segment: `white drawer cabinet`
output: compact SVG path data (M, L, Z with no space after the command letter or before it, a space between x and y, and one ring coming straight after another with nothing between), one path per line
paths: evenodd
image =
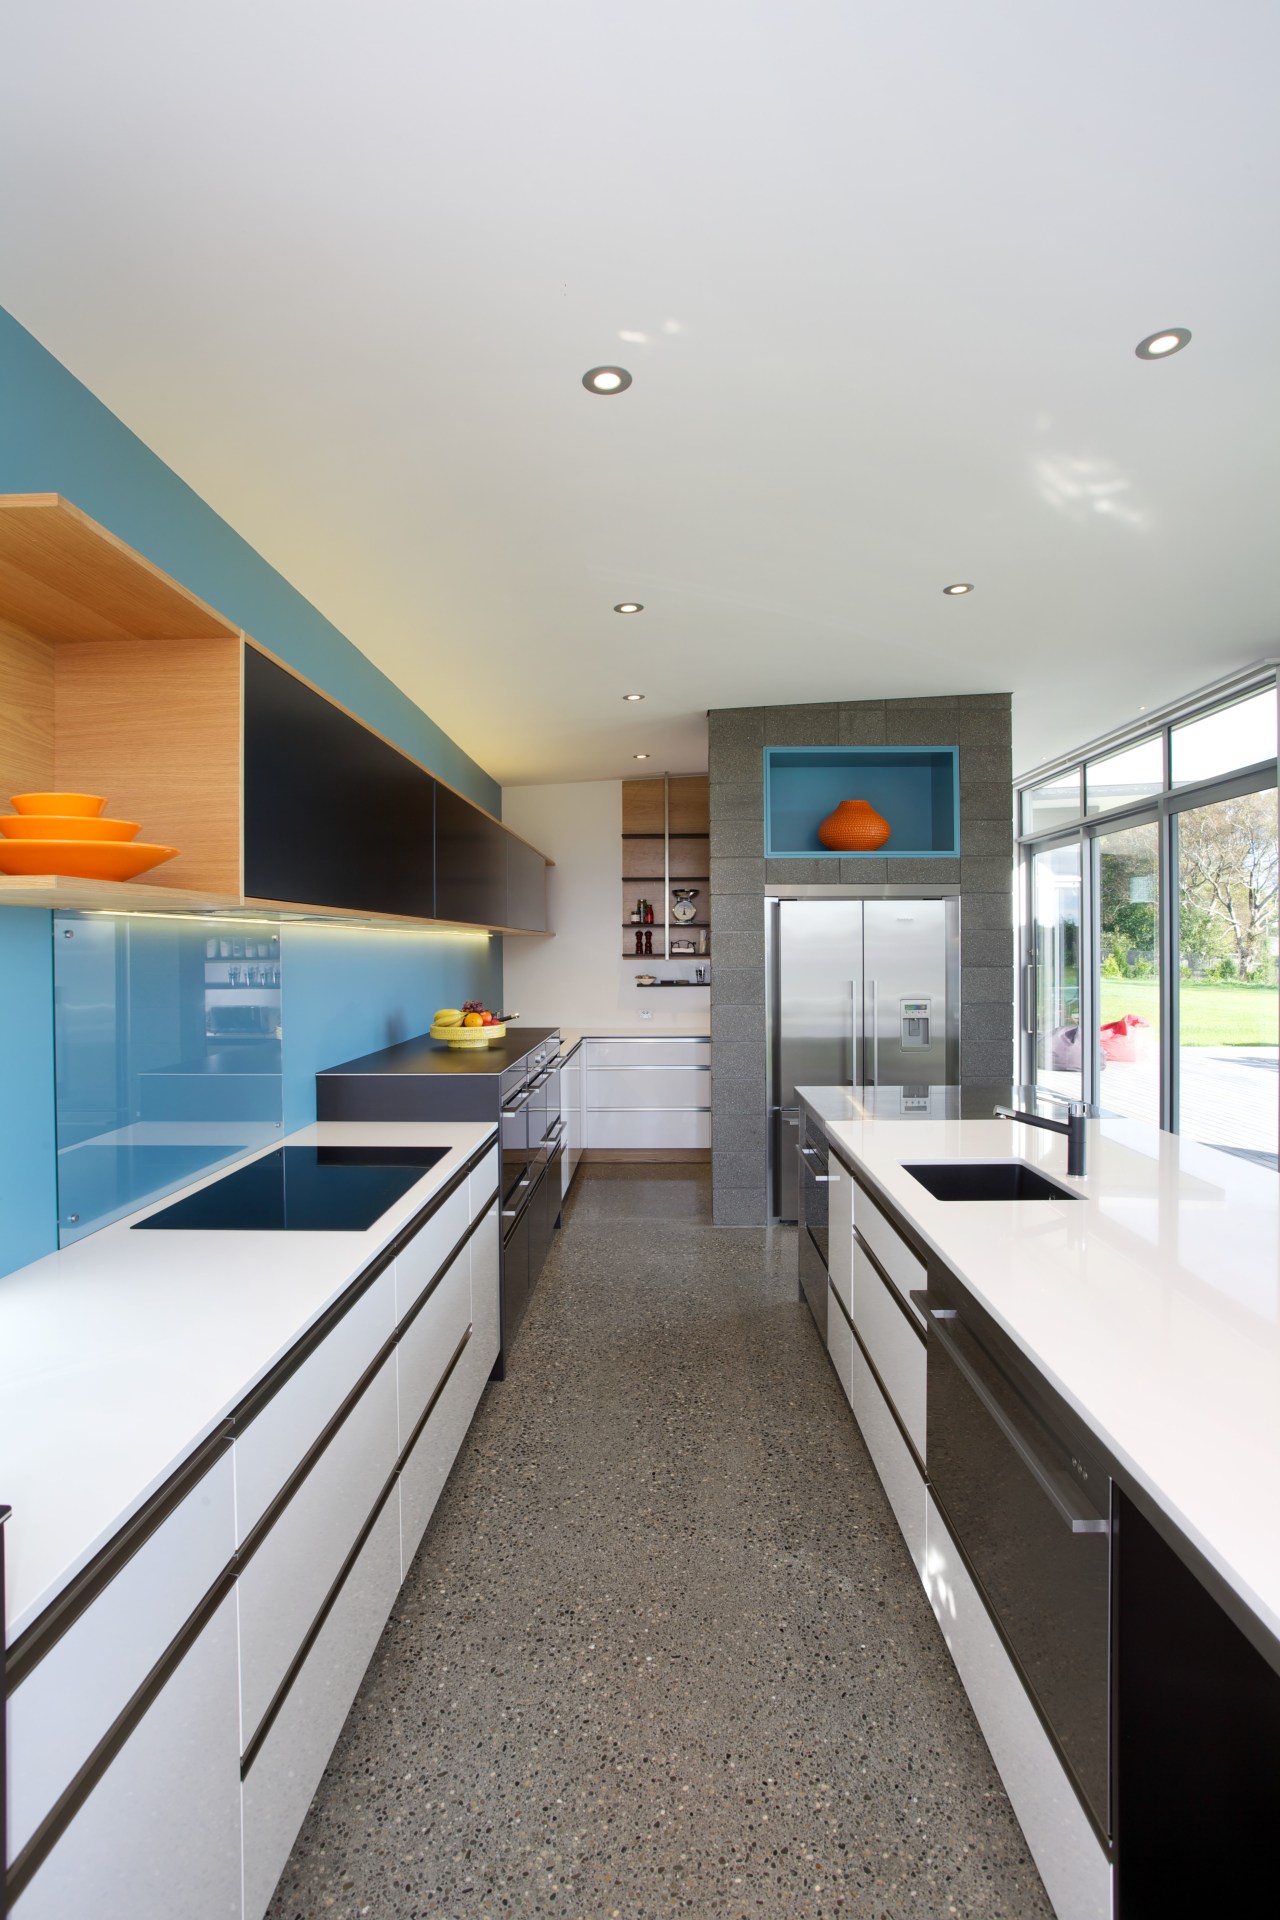
M388 1498L244 1779L242 1794L244 1882L244 1920L261 1920L393 1604L401 1579L398 1488Z
M828 1257L830 1282L848 1314L853 1315L853 1218L854 1184L852 1175L833 1152L828 1154Z
M852 1359L854 1343L853 1331L835 1295L833 1288L829 1284L827 1304L827 1348L847 1401L852 1398Z
M7 1708L9 1847L16 1855L114 1722L227 1565L235 1544L232 1457L228 1448L10 1695Z
M590 1104L592 1109L709 1110L711 1074L708 1067L668 1067L637 1064L633 1067L595 1068L590 1071Z
M16 1920L241 1920L239 1733L235 1596L227 1594L10 1909Z
M588 1039L584 1044L587 1069L616 1067L709 1066L711 1055L710 1039L705 1037L661 1038L638 1035L634 1038Z
M237 1539L243 1542L338 1407L393 1332L395 1321L395 1263L385 1269L237 1438L235 1449Z
M419 1313L404 1332L396 1350L399 1381L399 1446L405 1447L471 1321L471 1264L473 1239L461 1249Z
M434 1277L456 1244L465 1234L472 1216L470 1186L472 1175L454 1191L440 1208L397 1256L395 1261L396 1319L398 1324ZM493 1181L487 1191L492 1192Z
M243 1745L248 1746L391 1472L397 1459L397 1358L392 1352L359 1398L238 1577L241 1648L241 1686Z
M667 1151L704 1150L710 1146L711 1052L709 1039L638 1038L586 1040L584 1145L587 1150Z
M925 1578L925 1483L855 1338L850 1356L851 1407L876 1471L920 1577Z
M917 1452L923 1460L926 1452L926 1348L915 1319L890 1289L862 1245L853 1243L853 1321L859 1335Z
M497 1189L499 1180L499 1152L495 1147L469 1175L467 1184L470 1218L475 1219L485 1208Z
M854 1225L906 1302L911 1291L926 1288L927 1268L861 1185L855 1182L854 1205Z
M1108 1920L1112 1910L1110 1866L931 1496L927 1501L926 1587L933 1610L1059 1920Z
M591 1149L685 1149L710 1147L710 1112L590 1111L586 1117L586 1148Z
M407 1444L451 1361L454 1367L404 1465L400 1476L402 1574L407 1574L496 1360L500 1345L499 1222L497 1206L493 1206L479 1223L465 1251L469 1256L467 1299L471 1335L459 1356L456 1349L468 1323L465 1314L459 1319L460 1288L445 1308L449 1319L439 1327L431 1347L419 1353L407 1349L415 1327L402 1343L402 1447ZM405 1419L405 1396L418 1409L413 1421Z

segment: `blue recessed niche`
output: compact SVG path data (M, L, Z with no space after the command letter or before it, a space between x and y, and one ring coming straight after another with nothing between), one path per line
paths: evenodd
M765 747L764 752L765 857L815 857L833 859L954 857L959 851L958 749L954 747L832 747ZM870 853L837 853L822 847L817 828L841 801L864 798L892 827L884 845Z

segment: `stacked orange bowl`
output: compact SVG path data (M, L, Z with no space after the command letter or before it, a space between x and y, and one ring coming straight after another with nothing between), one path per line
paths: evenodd
M50 875L126 881L177 855L179 848L134 841L140 823L101 817L106 797L69 791L11 795L14 815L0 817L0 873L31 876Z

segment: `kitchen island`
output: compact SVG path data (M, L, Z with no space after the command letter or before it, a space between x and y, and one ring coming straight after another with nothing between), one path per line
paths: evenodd
M1089 1121L1085 1176L1068 1176L1064 1139L1006 1119L847 1116L858 1097L841 1090L804 1090L830 1149L828 1349L1058 1912L1071 1920L1133 1915L1236 1890L1259 1865L1257 1837L1280 1790L1280 1538L1272 1492L1280 1462L1280 1246L1275 1175L1248 1162L1130 1122ZM971 1198L990 1163L1021 1162L1051 1183L1043 1200Z

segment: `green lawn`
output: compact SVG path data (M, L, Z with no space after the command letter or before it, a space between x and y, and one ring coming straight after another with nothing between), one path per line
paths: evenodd
M1185 982L1181 982L1180 1005L1181 1042L1184 1046L1245 1045L1276 1046L1280 1041L1280 988L1239 987L1226 982ZM1102 978L1101 985L1102 1022L1108 1022L1128 1013L1143 1017L1158 1031L1158 984L1154 979L1130 980Z

